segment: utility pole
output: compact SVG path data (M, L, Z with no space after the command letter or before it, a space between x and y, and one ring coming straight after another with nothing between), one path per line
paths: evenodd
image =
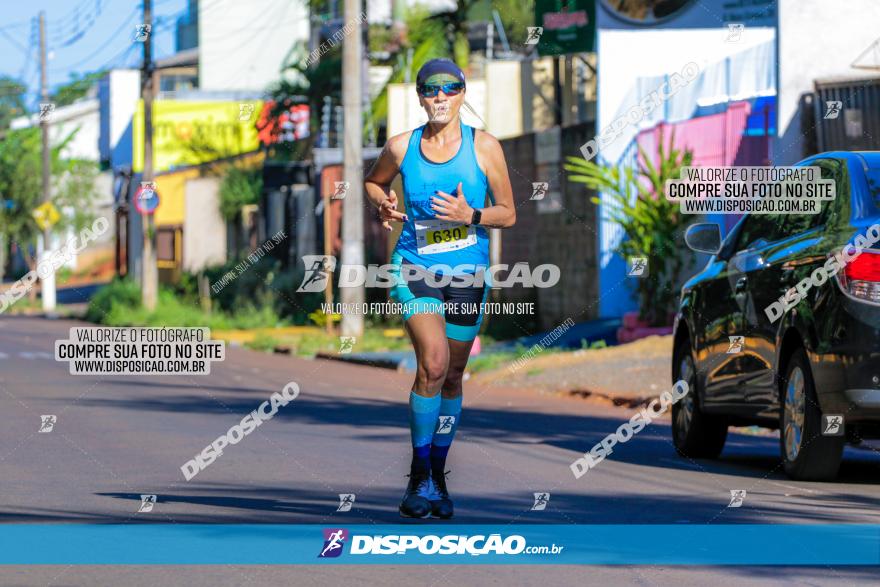
M40 121L42 152L42 195L41 200L43 204L51 201L50 187L51 161L50 154L48 120L52 108L40 105ZM49 100L47 77L47 62L45 24L45 14L42 10L39 14L40 71L41 83L41 104L48 104ZM42 305L44 312L50 312L55 309L56 301L55 272L52 268L47 275L41 277L41 289ZM42 239L42 249L38 258L38 266L42 263L47 262L52 247L51 228L48 224L44 224ZM44 107L50 110L44 111Z
M152 0L143 0L143 23L145 33L141 82L144 117L144 157L142 175L142 182L153 182L153 140L152 107L154 90L153 85L153 68L151 52L152 38L152 13L151 6ZM143 214L141 221L143 240L141 276L142 280L142 304L145 309L152 311L156 308L158 293L158 273L155 249L155 224L153 214Z
M344 23L357 23L357 29L346 36L343 43L342 86L344 117L343 149L344 167L344 181L348 183L343 202L342 235L342 265L364 266L363 185L362 134L363 125L362 112L362 90L363 62L361 0L344 0ZM364 323L363 313L343 313L341 324L341 336L362 336ZM347 304L363 304L366 290L362 286L340 288L341 302Z

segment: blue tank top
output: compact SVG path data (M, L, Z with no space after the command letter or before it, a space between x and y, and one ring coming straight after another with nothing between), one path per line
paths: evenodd
M400 170L408 219L404 224L395 249L406 261L421 266L446 265L453 269L434 268L437 274L473 273L478 267L487 267L489 260L489 237L486 229L480 226L468 226L437 219L431 200L437 190L455 196L458 183L462 182L462 191L469 205L475 209L482 209L485 205L487 192L492 200L487 178L478 165L474 145L474 129L460 121L461 141L458 153L445 163L436 163L427 159L422 152L420 144L425 124L412 132ZM459 264L468 267L456 269Z

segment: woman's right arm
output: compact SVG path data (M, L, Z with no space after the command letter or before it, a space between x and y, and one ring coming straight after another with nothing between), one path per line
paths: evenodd
M408 140L406 138L407 132L389 139L373 167L365 179L365 188L367 197L373 205L377 207L384 227L391 231L390 221L406 221L407 217L396 210L397 206L397 197L394 191L390 189L391 182L398 175Z

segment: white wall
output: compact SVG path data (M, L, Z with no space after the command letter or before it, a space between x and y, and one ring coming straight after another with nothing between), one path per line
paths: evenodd
M199 84L201 90L248 90L261 91L280 79L282 63L297 40L307 44L309 37L309 25L307 3L289 0L213 0L199 3Z
M118 69L110 71L99 83L100 115L101 134L99 141L100 159L110 161L112 167L132 164L132 120L140 95L140 71L132 69Z
M368 22L372 23L377 22L387 22L391 20L392 8L392 0L364 0L367 8ZM427 7L431 13L455 9L457 3L453 0L404 0L405 5L409 8L417 4L421 4Z
M712 64L748 49L774 41L775 32L772 28L746 27L739 42L726 42L726 29L720 27L706 30L600 30L598 36L598 69L599 73L598 94L597 132L601 131L642 97L657 89L662 82L640 87L640 79L680 72L687 63L696 62L703 72ZM616 162L640 128L653 126L664 113L663 107L659 107L640 123L627 126L619 137L600 152L600 156L611 162ZM721 98L712 88L705 88L706 94L699 97L706 99ZM733 92L739 86L740 80L732 80Z
M498 61L489 63L486 69L486 86L497 89L493 93L495 99L487 102L487 115L483 118L487 121L487 126L493 136L500 139L521 135L524 131L523 108L522 100L513 97L521 97L521 92L516 90L522 87L522 68L519 61ZM505 96L505 99L497 99L499 96Z
M206 267L224 263L226 259L226 223L220 214L219 205L219 180L215 178L199 178L186 181L185 189L185 208L183 234L183 268L187 271L196 272Z
M55 145L59 143L71 133L77 131L72 139L62 151L62 157L98 161L99 157L98 145L100 130L99 101L95 97L57 108L48 115L50 144ZM26 128L39 125L39 117L36 113L32 115L18 118L11 121L10 128L15 129Z
M836 76L858 78L867 77L876 78L880 73L851 68L851 64L880 36L880 3L876 0L779 0L780 33L779 38L779 60L778 119L777 138L773 147L773 160L776 165L791 164L803 158L803 135L798 113L801 94L813 92L815 79Z

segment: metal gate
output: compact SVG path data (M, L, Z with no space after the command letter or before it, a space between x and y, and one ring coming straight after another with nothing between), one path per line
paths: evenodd
M815 81L817 99L814 104L815 126L819 152L839 150L851 151L880 149L880 77L875 79Z

